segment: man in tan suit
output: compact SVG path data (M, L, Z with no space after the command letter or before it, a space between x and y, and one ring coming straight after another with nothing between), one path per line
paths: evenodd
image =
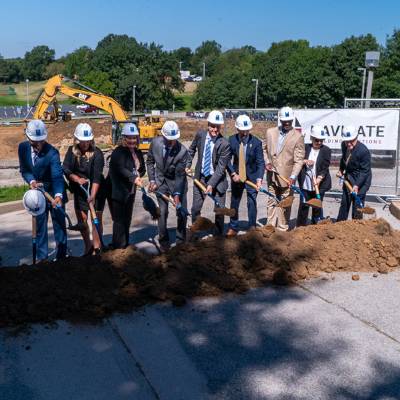
M265 141L265 159L267 174L268 190L283 199L292 194L290 186L295 184L298 175L303 165L305 152L304 139L301 133L297 132L293 126L294 113L290 107L283 107L279 112L279 119L282 125L267 130ZM276 204L273 198L268 197L267 208L267 224L274 226L281 230L288 231L288 223L290 216L291 208L283 209L279 207L275 207ZM289 180L290 184L279 178L275 171Z

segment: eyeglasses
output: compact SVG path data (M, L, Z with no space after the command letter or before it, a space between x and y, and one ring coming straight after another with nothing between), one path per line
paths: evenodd
M321 143L325 140L323 139L318 139L314 138L314 141L317 142Z

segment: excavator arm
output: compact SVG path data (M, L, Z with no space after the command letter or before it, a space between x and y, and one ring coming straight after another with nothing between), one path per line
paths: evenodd
M48 80L36 104L36 108L32 118L37 119L44 119L45 113L50 105L57 102L56 95L60 93L80 101L87 104L92 105L104 111L112 116L113 121L120 122L124 122L129 121L128 116L117 101L110 97L106 96L88 88L83 89L79 88L73 88L63 83L71 80L60 75L56 75ZM83 86L76 81L71 81L76 85ZM58 113L57 107L55 107L55 113Z

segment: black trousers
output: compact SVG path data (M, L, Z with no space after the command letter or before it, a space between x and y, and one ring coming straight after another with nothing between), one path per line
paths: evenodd
M112 246L119 249L128 247L129 241L129 231L132 217L135 198L136 190L135 193L129 195L128 199L124 203L113 199L112 204L113 231L112 242Z
M352 219L363 219L363 214L359 211L357 209L355 202L355 198L351 194L347 188L343 184L343 189L341 203L337 219L338 222L347 220L349 213L351 205L352 207ZM362 200L363 204L365 201L366 193L357 196Z
M207 196L198 188L195 183L193 186L193 202L191 211L192 217L192 223L194 223L196 219L200 214L204 201ZM217 230L217 235L223 235L224 229L224 215L215 215L215 223ZM214 189L212 193L223 208L225 206L226 192L221 193ZM201 175L200 182L205 186L207 186L208 179Z
M167 225L168 216L169 212L169 203L160 196L158 194L157 197L160 209L160 217L158 220L158 224L159 240L160 244L168 245L170 242L168 230ZM186 238L186 233L187 217L183 217L177 213L177 218L176 241L177 244L185 242ZM187 204L186 193L181 200L182 206L186 208ZM168 195L168 193L161 192L164 194Z
M312 224L316 224L316 223L323 218L323 208L315 208L311 207L307 204L305 202L313 198L316 198L316 191L310 191L302 189L304 195L304 199L300 197L300 202L296 224L296 226L303 226L307 225L308 216L310 207L312 210L312 216L311 218ZM321 193L321 202L323 199L324 195Z

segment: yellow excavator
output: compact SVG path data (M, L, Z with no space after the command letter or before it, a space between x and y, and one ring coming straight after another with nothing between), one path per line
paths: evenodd
M41 93L35 103L35 110L33 114L34 119L50 120L57 122L60 118L59 108L56 96L59 93L100 109L111 115L113 123L112 125L111 144L116 145L120 136L121 124L132 121L125 112L120 104L114 99L98 92L86 86L75 80L60 75L56 75L48 80ZM139 122L140 142L138 147L142 150L147 151L153 138L160 134L162 124L159 118L154 123L151 117ZM62 116L63 121L71 118L67 113ZM53 108L52 112L47 111L52 104ZM66 85L67 82L72 83L75 87Z

